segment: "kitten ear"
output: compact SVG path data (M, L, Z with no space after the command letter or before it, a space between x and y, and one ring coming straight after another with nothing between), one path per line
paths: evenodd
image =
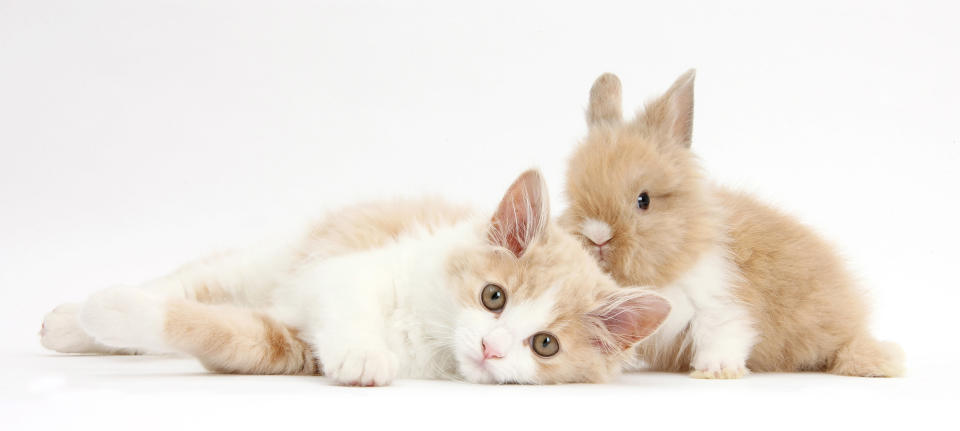
M593 318L601 325L602 336L598 337L596 343L602 350L612 353L618 353L631 347L656 332L668 316L671 310L671 306L668 300L658 294L638 288L625 288L603 299L605 303L588 315Z
M587 113L587 122L589 127L596 127L603 124L617 124L622 121L621 100L621 84L619 78L615 75L611 73L604 73L596 79L591 88L590 93L589 105Z
M694 93L695 69L690 69L678 78L663 96L649 103L639 119L649 128L659 130L664 133L670 142L687 148L691 146L694 108Z
M517 258L521 257L527 248L539 237L544 234L549 216L549 199L545 183L541 174L536 170L528 170L519 176L507 191L493 217L488 233L488 239L491 244L504 247L511 251Z

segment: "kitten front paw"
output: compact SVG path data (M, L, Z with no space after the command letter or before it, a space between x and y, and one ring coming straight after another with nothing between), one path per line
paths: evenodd
M355 386L382 386L389 385L397 375L398 361L396 355L391 351L384 349L348 349L341 355L323 364L324 374L332 378L339 384Z
M163 351L165 344L163 340L164 310L164 303L156 298L139 289L124 287L116 287L102 290L88 298L79 311L79 318L81 327L98 342L112 347L133 348L140 348L152 351Z
M700 379L738 379L749 373L744 361L740 360L727 360L727 361L712 359L707 359L697 358L694 362L690 377Z

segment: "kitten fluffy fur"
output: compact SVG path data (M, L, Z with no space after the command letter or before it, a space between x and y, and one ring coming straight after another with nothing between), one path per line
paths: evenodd
M631 358L631 347L658 329L670 310L670 304L659 295L637 288L622 288L606 275L577 240L550 222L546 188L538 171L527 171L512 184L492 218L437 200L428 199L359 205L336 211L293 240L211 257L139 287L109 288L93 295L81 305L61 305L47 316L41 333L43 346L63 352L131 353L140 352L183 352L197 357L209 370L228 373L267 374L324 374L346 385L386 385L396 378L449 378L481 383L549 383L605 381ZM544 356L533 350L535 335L546 331L559 346L555 354ZM481 297L489 285L500 286L506 302L492 312Z
M692 133L694 71L685 72L664 95L648 103L631 121L622 121L620 80L610 73L598 77L591 90L587 119L590 131L569 162L567 188L571 208L561 217L563 226L576 235L621 285L654 285L675 307L662 329L638 348L641 356L653 370L692 371L691 376L703 378L737 378L749 371L818 371L857 376L900 376L903 372L902 350L893 343L877 342L868 332L868 311L863 297L830 245L798 221L741 193L711 184L705 179L690 146ZM645 191L648 207L641 209L640 194Z

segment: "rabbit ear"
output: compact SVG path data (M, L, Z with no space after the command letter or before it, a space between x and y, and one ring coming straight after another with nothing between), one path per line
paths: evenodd
M665 94L647 105L646 109L637 119L647 127L662 131L671 142L689 148L691 144L693 122L695 69L690 69L678 78Z
M671 305L666 299L655 293L638 288L622 288L615 293L605 298L602 305L587 316L596 320L601 328L601 335L595 339L595 345L607 352L618 353L631 347L656 332L668 316L671 310Z
M617 124L622 121L621 100L621 84L619 78L615 75L611 73L605 73L597 78L591 88L590 95L589 106L587 114L587 122L589 127L596 127L603 124Z
M521 257L528 247L545 232L549 216L549 199L545 183L538 170L528 170L519 176L505 194L491 221L491 225L488 232L489 243L509 249L517 258Z

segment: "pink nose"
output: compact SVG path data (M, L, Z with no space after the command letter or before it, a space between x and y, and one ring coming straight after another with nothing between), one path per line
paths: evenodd
M594 241L591 238L591 241L596 247L601 248L610 242L610 239L608 239L602 242L603 243L598 243Z
M498 359L503 357L502 352L495 348L488 346L486 342L482 340L482 347L483 351L484 359Z

